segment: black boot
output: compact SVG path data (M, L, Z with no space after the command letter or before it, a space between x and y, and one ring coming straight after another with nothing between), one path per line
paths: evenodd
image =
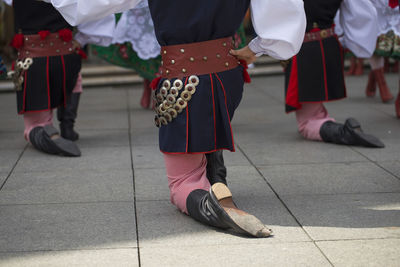
M60 137L52 139L52 137L59 134L56 128L51 125L47 125L43 127L37 127L33 128L29 134L29 139L32 145L37 149L41 151L49 154L53 154L65 156L78 157L82 155L77 145L73 142Z
M227 173L225 165L224 166L223 152L222 150L211 153L207 154L206 153L207 163L207 177L211 185L212 185L218 182L225 183L223 184L227 185L226 177Z
M374 136L367 134L365 134L362 130L359 122L353 118L346 119L345 125L331 121L328 121L323 124L320 129L320 134L323 141L337 144L350 145L370 147L377 148L383 148L384 144L380 140Z
M216 183L211 187L210 192L200 189L192 191L187 198L187 209L190 216L196 220L205 224L223 229L232 228L235 232L255 237L267 237L271 235L271 230L266 227L263 223L254 216L247 213L237 208L232 201L232 196L230 191L224 183Z
M57 115L58 119L60 122L60 126L61 136L66 139L73 141L75 141L79 139L79 135L78 133L74 131L74 125L77 114L78 107L79 105L80 93L72 93L68 99L65 107L59 107L57 111Z

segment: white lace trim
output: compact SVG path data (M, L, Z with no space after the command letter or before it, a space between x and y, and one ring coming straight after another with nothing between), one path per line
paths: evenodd
M147 1L143 1L133 9L129 10L123 13L119 22L118 23L114 34L113 43L121 43L130 42L134 50L140 58L145 60L157 57L160 53L160 47L157 41L155 34L153 22L149 10Z

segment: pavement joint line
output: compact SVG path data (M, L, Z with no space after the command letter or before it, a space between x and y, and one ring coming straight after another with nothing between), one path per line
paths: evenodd
M351 149L365 158L370 162L374 164L376 166L380 168L395 178L399 180L400 180L400 177L396 175L389 170L388 170L382 166L376 161L374 161L371 159L366 155L365 155L353 147L350 147Z
M17 165L22 157L22 156L26 150L28 146L28 144L26 144L24 148L22 150L14 164L3 183L2 183L0 187L0 191L1 191L12 174Z
M396 174L389 170L388 170L382 166L379 162L374 162L378 167L382 169L396 178L400 180L400 176L396 175Z
M19 253L34 253L45 252L43 253L52 252L67 252L86 251L98 251L111 250L130 249L138 249L137 247L131 246L122 246L120 247L113 247L107 248L109 247L97 248L89 248L69 249L59 249L39 250L20 250L0 251L0 254Z
M81 205L100 204L119 203L133 203L133 200L129 200L123 201L117 200L115 201L97 201L77 202L62 202L42 203L16 203L4 204L0 204L0 207L15 206L38 206L57 205Z
M366 241L383 240L400 240L400 236L399 238L393 237L384 237L380 238L364 238L346 239L335 239L315 240L315 242L344 242L361 241Z
M133 198L135 221L135 228L136 233L137 245L138 263L139 267L142 265L141 262L140 245L138 217L137 211L136 198L136 192L135 177L133 149L132 138L132 126L131 113L130 100L129 102L130 97L129 90L125 89L126 95L126 110L128 114L127 118L128 120L128 134L129 144L130 156L132 175L133 194Z
M343 164L364 163L368 163L370 162L369 160L361 161L357 160L359 161L345 161L347 162L336 161L316 162L308 162L300 163L302 162L283 163L265 164L256 164L255 166L259 167L263 168L261 167L280 166L284 166L309 165L329 164L338 164L336 165Z
M315 241L303 226L298 219L294 214L289 208L288 206L283 200L278 193L268 181L264 175L262 173L246 154L244 152L238 144L237 145L237 146L239 150L247 159L256 170L258 173L263 179L268 186L273 192L278 199L287 211L292 217L298 225L312 242L314 245L328 262L331 266L334 266L330 259L328 257L318 245Z

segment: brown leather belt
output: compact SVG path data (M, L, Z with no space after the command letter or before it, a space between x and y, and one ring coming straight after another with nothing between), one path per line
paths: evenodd
M331 28L325 29L313 32L310 32L306 33L304 39L303 43L314 41L319 41L327 38L336 35L333 27Z
M24 43L22 47L18 51L18 59L41 57L63 55L75 53L72 40L67 42L61 39L58 33L51 33L42 40L40 35L24 35Z
M192 75L200 75L225 71L235 68L239 65L238 59L228 53L232 48L233 50L232 37L208 41L179 45L165 46L161 47L162 61L161 72L161 76L168 79L175 78L181 79Z

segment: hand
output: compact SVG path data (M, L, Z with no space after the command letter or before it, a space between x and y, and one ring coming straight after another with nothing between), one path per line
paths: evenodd
M236 57L237 59L246 61L248 65L249 64L254 63L256 60L256 54L252 51L250 50L248 46L238 50L230 50L230 54Z
M74 51L81 49L81 47L80 43L75 40L72 40L73 45L72 49L73 47Z

